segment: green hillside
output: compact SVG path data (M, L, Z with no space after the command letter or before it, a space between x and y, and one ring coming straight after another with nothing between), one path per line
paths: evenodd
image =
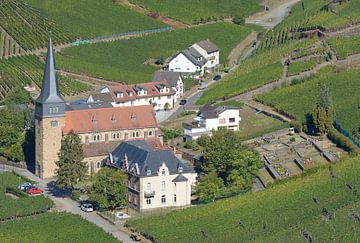
M251 193L220 201L207 205L194 207L157 216L132 220L128 222L134 228L154 237L159 242L305 242L310 240L305 235L310 235L313 242L355 242L360 236L359 218L360 214L360 196L356 190L360 185L358 177L360 170L360 156L333 165L334 178L330 177L327 167L320 169L312 174L304 177L290 179L261 192Z

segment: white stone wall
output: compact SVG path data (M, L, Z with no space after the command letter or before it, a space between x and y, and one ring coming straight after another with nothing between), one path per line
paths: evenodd
M169 105L169 109L171 109L174 107L174 103L178 101L177 100L176 94L171 94L173 95L168 95L162 96L137 98L137 99L131 101L117 102L113 102L111 103L113 107L132 106L140 106L152 104L156 103L156 106L154 106L154 110L158 111L159 110L164 110L167 102Z
M201 69L196 67L190 60L181 53L178 54L178 55L169 62L169 71L185 73L194 73L197 71L201 70Z

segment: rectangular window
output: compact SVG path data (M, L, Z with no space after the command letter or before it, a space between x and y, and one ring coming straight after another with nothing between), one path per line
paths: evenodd
M225 124L226 123L226 119L225 118L221 118L220 120L219 118L219 124Z
M166 199L165 195L162 195L161 199L161 203L164 204L166 203Z
M151 190L151 183L147 183L146 191L147 190L149 193ZM150 173L151 175L151 170Z
M174 195L174 203L178 202L177 201L177 198L175 193Z
M151 199L149 198L146 199L146 204L149 205L151 205Z
M162 181L162 186L161 184L162 191L165 191L166 190L165 181Z
M234 123L235 122L235 118L229 118L229 123Z

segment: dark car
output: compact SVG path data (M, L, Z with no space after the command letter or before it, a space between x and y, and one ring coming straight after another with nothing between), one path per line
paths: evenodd
M221 79L221 75L219 73L217 76L216 74L213 78L213 80L215 80L216 81Z
M183 99L182 99L179 104L181 105L185 105L187 102L187 100Z

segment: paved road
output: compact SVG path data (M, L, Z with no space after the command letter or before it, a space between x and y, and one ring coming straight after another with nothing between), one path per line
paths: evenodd
M0 165L0 171L5 170L10 171L14 171L19 174L28 178L38 183L38 187L45 190L45 195L52 199L55 204L55 210L68 212L79 215L90 222L95 224L121 241L127 243L131 243L133 242L127 234L121 231L114 225L113 225L95 213L86 213L81 210L78 203L66 197L63 197L63 194L54 188L53 181L39 178L27 170L13 167L5 165Z

